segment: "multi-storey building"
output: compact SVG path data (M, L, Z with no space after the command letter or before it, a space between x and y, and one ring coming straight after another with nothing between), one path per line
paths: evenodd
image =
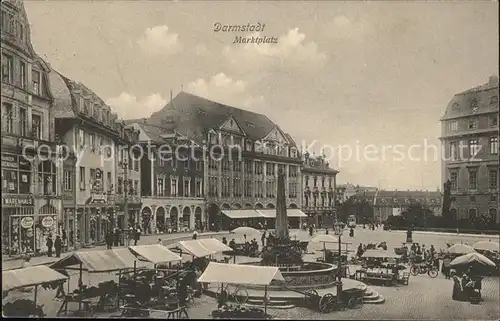
M192 230L201 228L204 214L203 165L202 150L194 145L189 140L172 129L175 124L163 121L161 126L150 125L145 120L137 121L128 121L129 125L140 132L139 143L145 153L141 160L141 183L142 207L140 213L140 223L145 233L159 233Z
M457 94L451 99L441 120L442 126L442 135L441 140L445 156L442 163L442 179L443 183L449 180L451 184L451 215L458 220L467 219L473 221L478 217L489 218L490 223L499 223L500 218L498 214L499 172L499 113L498 92L499 86L498 77L492 76L487 83Z
M73 193L73 198L64 201L64 220L67 225L67 235L70 244L79 245L104 242L106 233L115 227L126 228L126 219L123 212L117 205L124 203L119 197L116 201L114 196L125 194L120 188L120 181L133 198L129 202L132 209L134 202L139 202L138 187L138 175L132 174L139 171L138 162L129 162L126 154L119 150L128 150L132 142L134 131L126 130L124 125L104 102L91 90L82 84L74 81L53 70L49 73L51 90L53 94L53 108L57 135L61 138L67 153L75 156L73 171L65 170L63 174L63 185L65 191ZM128 175L129 179L125 182L119 179L124 175L123 170L125 166L129 167ZM121 155L121 160L115 155ZM118 191L114 188L118 185Z
M398 215L408 206L418 204L425 206L435 214L433 215L441 215L442 205L442 195L440 191L394 191L379 190L375 191L359 191L354 197L358 200L367 200L373 207L373 222L380 223L385 222L390 215Z
M303 190L302 209L308 215L310 223L314 223L317 227L328 226L332 226L334 219L334 215L336 212L336 176L339 172L330 168L324 157L312 157L306 152L304 155L304 160L301 171L302 175L302 186Z
M141 151L137 148L132 147L139 141L140 132L132 127L127 126L125 122L119 122L116 124L120 134L120 138L115 153L116 179L114 191L114 200L117 207L116 226L122 230L125 230L131 226L137 226L140 221L140 210L142 205L141 194Z
M201 192L206 202L201 221L205 228L212 229L229 226L234 220L243 219L275 218L276 194L276 180L280 169L286 176L287 207L294 209L289 211L289 216L305 216L300 210L300 168L301 160L293 139L270 120L266 116L224 105L187 93L181 92L162 110L154 114L147 121L149 128L167 129L174 133L191 146L189 150L201 150L200 158L188 166L202 166L201 172L195 169L194 175L188 175L193 181L203 172L203 180L199 179L203 186ZM170 134L161 131L158 136ZM190 184L182 178L182 184ZM197 161L203 161L198 165ZM191 180L191 186L195 185Z
M1 2L1 42L2 76L1 96L2 110L1 161L2 181L2 252L8 254L31 253L42 253L46 251L46 238L50 234L54 237L59 230L61 221L58 216L61 212L60 168L56 150L53 117L51 107L51 94L48 87L47 74L51 68L35 52L31 43L30 25L22 1L7 0Z

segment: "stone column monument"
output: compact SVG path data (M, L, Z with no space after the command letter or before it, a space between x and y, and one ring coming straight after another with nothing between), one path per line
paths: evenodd
M276 215L276 231L277 237L281 239L289 237L288 228L288 224L286 204L285 185L285 174L282 170L278 173L277 184L277 192Z

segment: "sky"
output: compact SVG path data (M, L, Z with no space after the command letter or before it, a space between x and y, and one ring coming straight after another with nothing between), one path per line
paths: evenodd
M324 153L330 165L340 171L337 181L390 189L436 189L441 186L440 137L440 117L454 94L488 81L488 77L498 73L499 48L498 35L498 4L492 1L420 2L282 2L112 1L55 1L27 0L25 6L31 25L31 37L35 50L55 69L71 79L82 82L102 98L124 119L143 118L160 109L181 90L234 106L265 114L293 137L302 149L316 155ZM261 32L214 32L215 23L224 25L266 24ZM233 43L236 36L277 37L278 43L252 44Z

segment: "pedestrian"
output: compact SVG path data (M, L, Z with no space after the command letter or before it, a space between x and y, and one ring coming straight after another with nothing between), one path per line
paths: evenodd
M69 237L69 243L72 248L74 245L74 234L73 230L70 230Z
M118 229L117 227L114 231L114 246L117 247L120 245L120 235L121 235L119 227Z
M62 247L62 241L59 235L57 235L54 244L54 246L56 257L59 258L61 253Z
M265 247L266 234L266 231L265 229L261 236L262 249L263 248Z
M113 241L113 233L109 230L106 235L106 240L107 248L108 250L112 249Z
M137 228L134 235L134 245L135 247L140 239L141 231L141 230L138 226Z
M68 251L68 246L66 230L64 228L62 231L62 243L65 250L66 251Z
M198 232L196 230L193 232L192 239L195 240L196 240L198 236Z
M163 245L162 239L160 238L159 237L158 242L159 245Z
M53 242L51 234L49 234L46 241L47 251L47 255L48 257L52 257L52 252Z

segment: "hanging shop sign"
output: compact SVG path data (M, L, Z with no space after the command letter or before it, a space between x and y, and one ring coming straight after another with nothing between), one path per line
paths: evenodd
M20 224L22 228L28 229L34 226L34 221L33 217L25 217L21 220Z
M48 228L53 226L54 224L54 219L52 217L48 216L47 216L43 218L41 223L43 227Z
M29 196L24 196L18 195L20 196L2 196L2 205L5 206L33 206L34 204L33 197Z

